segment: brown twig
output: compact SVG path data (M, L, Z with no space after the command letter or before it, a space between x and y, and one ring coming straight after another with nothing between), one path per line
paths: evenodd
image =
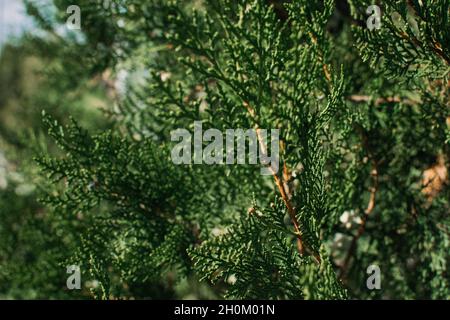
M450 64L450 57L445 54L442 48L442 45L434 39L432 39L433 43L430 47L432 51L445 61L449 66ZM416 46L423 47L423 43L419 41L416 37L409 38L407 34L403 32L401 32L401 36L406 40L408 40L415 44ZM423 21L423 18L418 14L418 10L415 5L413 1L409 0L407 0L408 5L412 8L416 16L421 18Z
M416 105L420 103L420 101L417 101L409 99L403 99L399 97L395 96L394 97L378 98L374 100L375 105L380 105L386 103L402 103L408 105ZM372 96L362 95L352 95L347 97L348 100L353 102L358 103L368 102L372 100Z
M283 201L287 209L290 218L293 224L295 232L297 239L297 245L300 255L304 255L306 252L312 255L316 262L316 263L320 264L321 260L319 255L307 247L304 243L302 234L299 223L297 218L295 209L290 200L290 191L283 179L279 177L278 173L269 165L267 165L274 179L276 185L279 191ZM267 147L264 142L261 132L261 130L257 124L255 124L255 128L257 137L261 150L263 154L267 154ZM255 111L248 103L244 102L244 106L248 111L252 118L257 117ZM283 169L288 176L288 170L285 164Z
M450 65L450 57L446 56L446 55L442 49L442 45L440 43L433 39L433 41L432 45L428 46L435 54L445 61L447 65ZM422 42L414 36L409 36L406 32L402 31L399 32L400 37L414 45L420 48L422 48L426 47L423 42Z
M356 235L353 238L341 269L340 276L341 279L344 279L347 275L350 260L357 247L358 240L362 236L365 231L368 218L375 206L376 195L378 190L378 172L375 166L372 170L371 174L373 181L373 185L370 191L370 199L360 226L357 231Z
M286 163L283 163L283 181L285 190L287 191L287 195L290 200L292 197L292 195L289 184L291 180L292 177L291 174L288 169Z
M369 158L371 159L372 165L371 173L370 173L372 180L372 185L370 189L370 196L369 201L362 220L361 224L353 238L340 271L340 278L344 280L347 275L351 258L356 250L359 238L365 233L367 221L375 207L376 201L376 197L378 190L379 186L378 171L378 164L372 155L370 151L367 139L367 137L363 132L363 144L366 150L368 150Z
M322 68L327 82L330 87L331 87L332 83L332 78L331 74L330 67L324 60L324 54L323 52L318 45L318 41L316 36L310 32L309 31L309 35L314 46L316 46L318 51L318 59L322 64Z

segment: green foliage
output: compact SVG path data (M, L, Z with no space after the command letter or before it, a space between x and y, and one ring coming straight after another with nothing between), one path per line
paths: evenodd
M206 241L190 252L198 272L215 283L222 279L232 285L225 297L252 299L297 299L301 298L318 299L342 299L346 297L346 293L337 281L329 261L322 261L319 271L314 263L300 258L295 245L289 238L281 213L284 211L281 204L263 212L256 208L254 215L249 217L243 216L239 224L224 231L225 234ZM327 256L323 250L320 255Z
M37 194L41 195L42 209L31 196L24 205L29 213L19 240L36 252L37 269L49 263L52 276L34 276L33 286L49 283L37 296L60 297L56 288L64 286L65 265L80 265L84 288L71 297L120 298L237 298L242 299L449 298L449 194L448 182L449 136L449 4L448 0L421 1L383 1L380 30L366 29L368 1L268 1L244 0L178 1L54 1L55 15L45 13L29 0L27 8L47 35L33 40L30 46L44 56L47 49L55 53L45 73L39 102L27 102L34 114L43 107L48 137L42 137L43 148L37 162L42 171ZM193 131L193 122L202 120L204 129L257 128L280 129L280 171L272 176L261 176L256 165L174 165L170 159L170 132L181 127ZM101 97L110 125L93 123L78 115L66 121L67 109L93 88L110 97ZM13 282L12 272L23 275L25 270L14 270L11 249L16 215L2 223L7 240L0 250L0 259L10 262L0 269L3 278ZM75 3L82 9L82 31L60 35L57 27L66 20L65 9ZM368 290L366 268L374 263L381 268L382 290ZM0 286L0 293L20 297L30 297L21 281L13 293ZM35 214L39 209L46 213L41 221ZM0 209L8 208L10 202L1 200ZM8 199L11 191L0 191ZM58 112L57 104L68 106Z

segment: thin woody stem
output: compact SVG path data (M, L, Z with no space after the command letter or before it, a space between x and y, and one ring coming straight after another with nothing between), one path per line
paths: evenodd
M402 103L408 105L416 105L420 103L420 101L417 101L409 99L403 99L399 97L395 96L394 97L378 98L374 100L375 105L378 105L386 103ZM372 100L372 96L362 95L352 95L347 97L348 100L353 102L356 103L361 103L368 102Z
M290 193L287 187L284 182L279 176L277 172L269 165L268 168L272 175L282 198L294 227L296 238L297 236L297 245L300 255L304 255L306 251L313 256L316 262L316 263L320 264L321 260L319 255L313 252L309 248L305 246L303 239L302 234L298 220L296 216L296 212L290 200ZM261 129L259 128L258 124L255 124L256 135L261 149L262 153L267 155L268 151L265 143L261 133ZM244 105L253 119L256 115L254 110L248 103L244 102ZM285 165L284 169L287 173L287 168Z
M323 52L318 45L318 42L316 37L310 32L309 35L313 44L317 47L318 52L319 60L322 64L322 68L327 82L330 87L331 87L332 83L332 78L331 74L330 67L324 60L324 54Z
M340 278L345 280L349 270L350 261L357 248L358 241L364 233L366 229L367 220L374 209L376 204L376 197L379 187L379 182L378 163L373 157L369 149L367 140L367 136L363 133L363 144L368 152L372 162L372 168L370 173L372 180L372 185L370 189L370 195L368 204L363 218L361 224L353 238L340 271Z
M433 43L429 48L438 56L448 65L450 65L450 57L446 56L442 48L441 44L434 40L433 39ZM416 46L420 48L424 48L426 45L415 37L409 35L403 31L400 31L399 34L402 38Z
M369 216L372 212L375 206L376 195L378 190L378 173L376 168L374 168L371 173L373 181L373 186L371 189L370 197L368 205L365 211L365 214L362 220L362 222L356 234L353 238L341 269L340 277L344 279L347 275L350 261L357 247L357 243L360 238L364 233L366 229L366 224Z
M450 57L446 55L442 48L442 45L434 39L432 39L432 44L430 47L433 52L438 56L445 61L447 65L450 65ZM400 35L405 39L412 42L413 43L417 46L420 47L424 47L424 44L414 36L410 38L405 32L401 32ZM420 17L423 21L423 19L418 13L418 9L412 0L407 0L408 5L412 8L415 13L417 17Z

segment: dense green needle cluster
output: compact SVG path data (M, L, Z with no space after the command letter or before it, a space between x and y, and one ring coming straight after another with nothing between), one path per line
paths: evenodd
M35 120L28 138L21 142L13 128L0 130L21 165L17 168L37 186L25 197L18 195L13 181L0 190L0 297L124 298L355 299L380 298L450 298L450 192L448 178L450 150L450 0L397 0L375 1L381 9L378 28L368 28L374 17L366 9L375 3L364 0L283 1L237 0L171 1L167 0L131 1L53 0L54 11L50 13L29 0L26 7L44 33L24 39L24 50L37 59L48 61L42 72L39 94L20 98L29 118L35 119L43 108L44 125ZM194 131L194 121L202 121L204 129L279 129L279 170L267 176L261 175L259 165L175 165L171 158L171 132L179 128ZM66 8L75 3L81 10L81 30L59 33L68 16ZM73 291L66 289L67 265L80 266L83 288ZM380 268L381 288L371 288L369 266ZM96 102L105 114L92 116L82 107ZM85 96L97 91L102 93L94 98ZM15 266L24 261L30 268ZM28 147L31 135L36 143Z

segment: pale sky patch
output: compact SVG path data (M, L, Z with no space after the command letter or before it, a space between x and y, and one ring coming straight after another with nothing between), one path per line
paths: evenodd
M22 0L0 0L0 45L9 38L19 36L22 32L28 28L30 28L32 24L31 19L27 16Z

